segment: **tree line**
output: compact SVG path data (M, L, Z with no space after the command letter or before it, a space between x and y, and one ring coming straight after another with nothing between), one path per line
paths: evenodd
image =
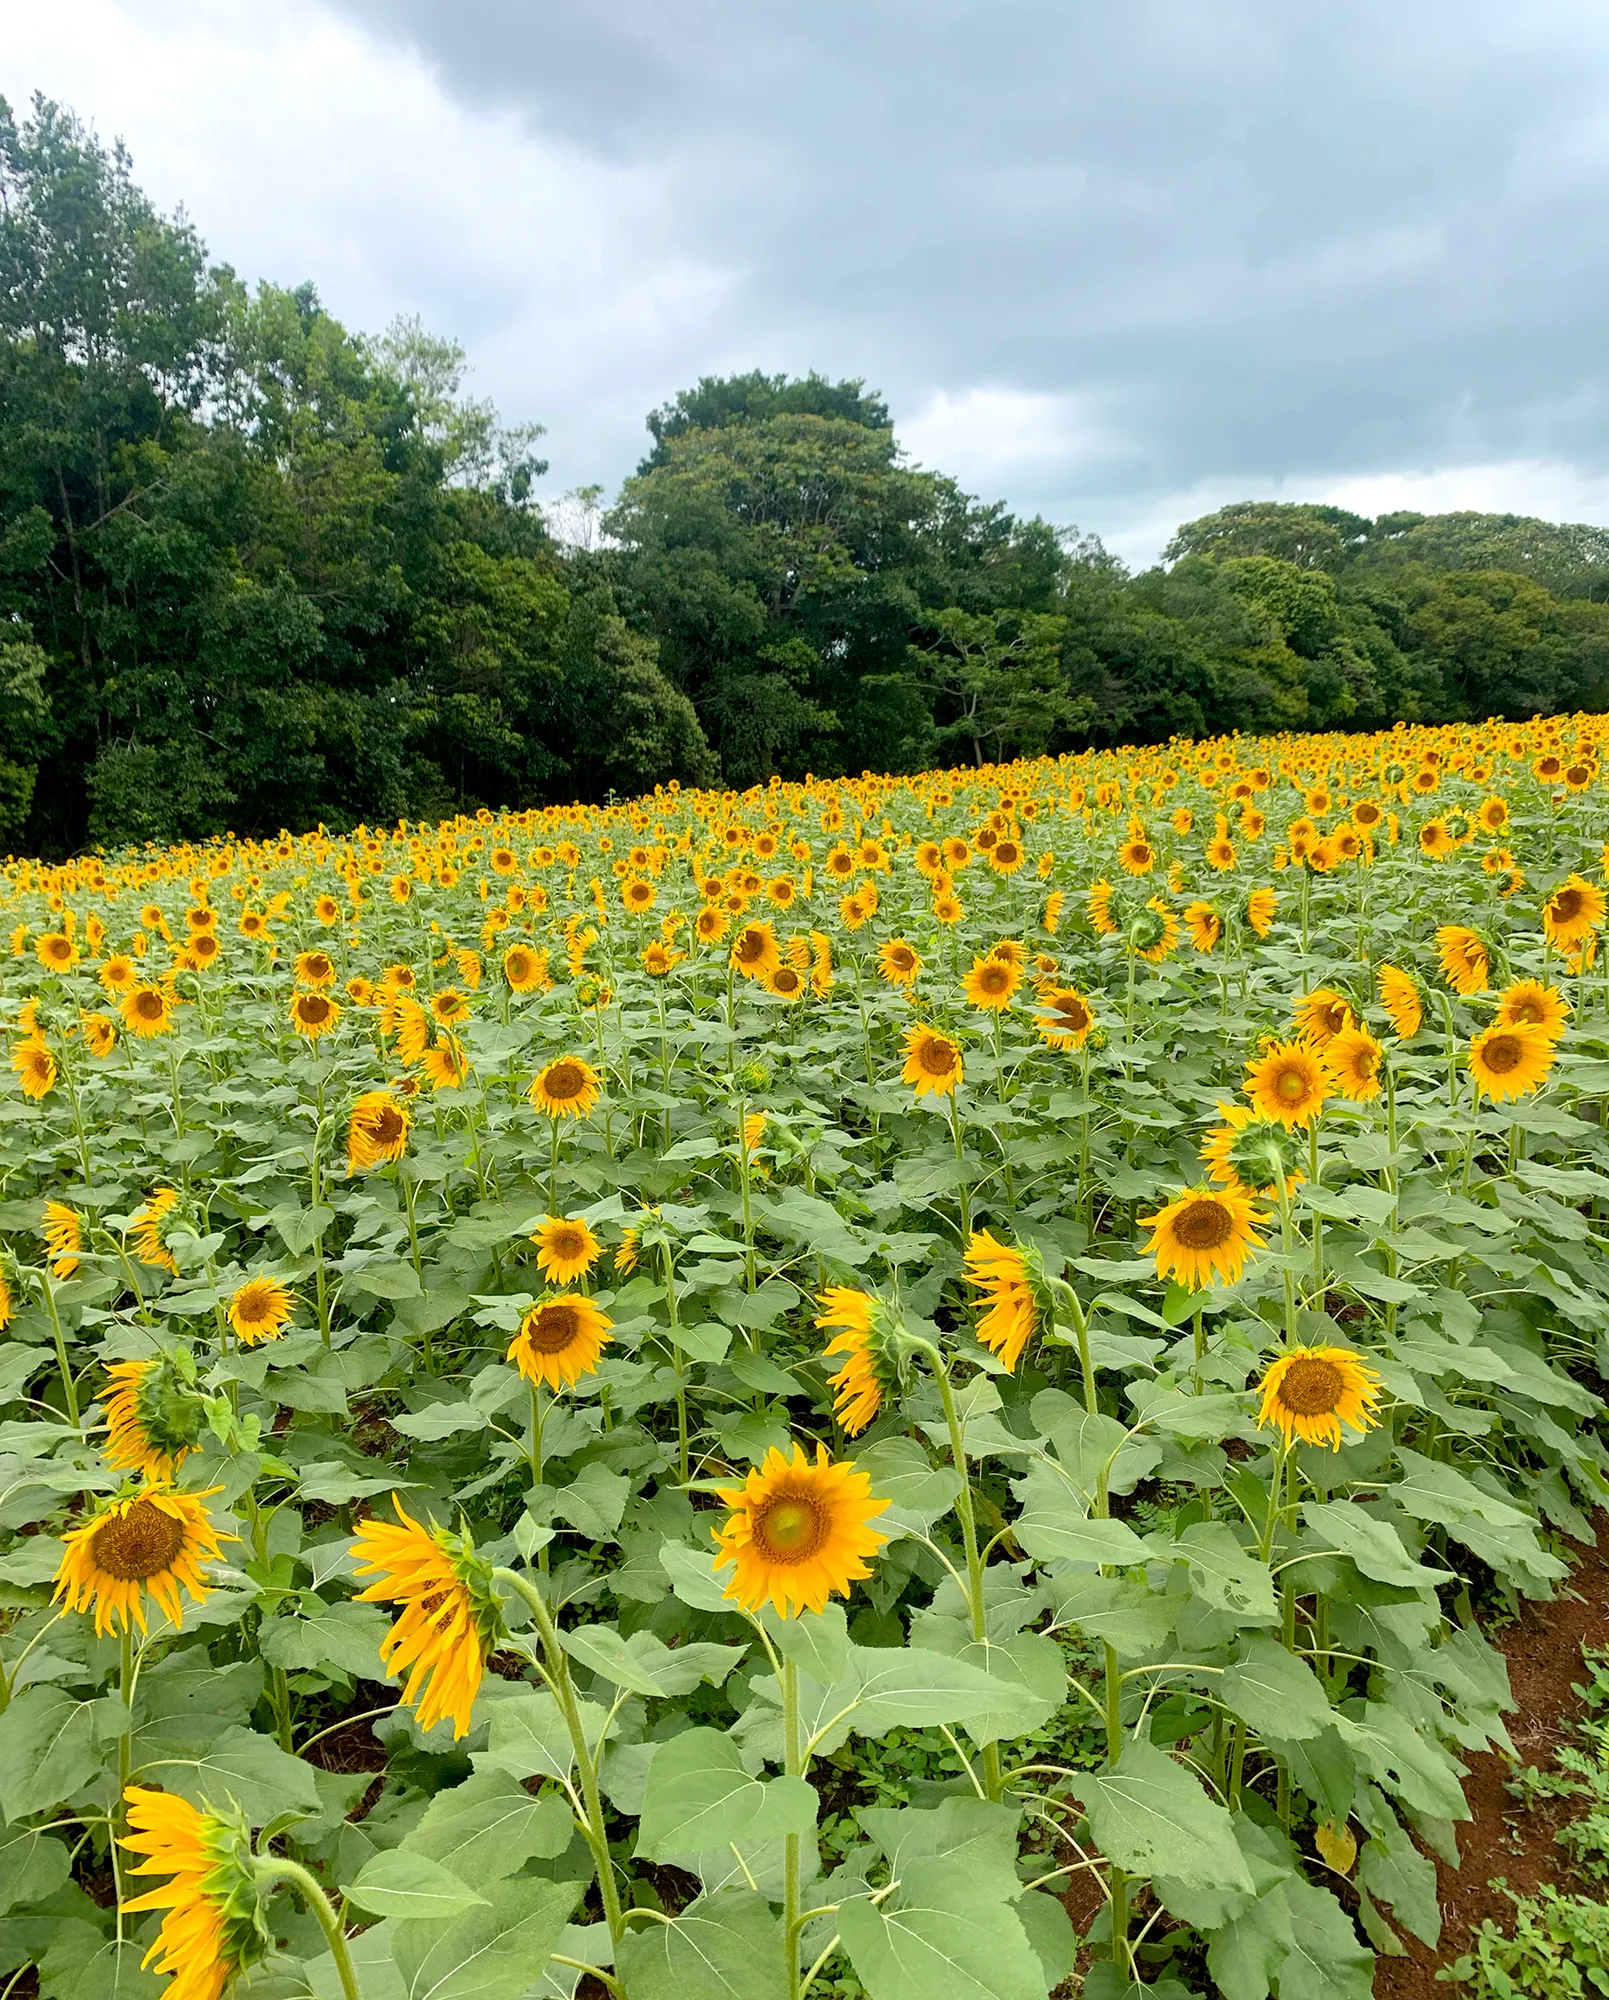
M556 535L539 501L538 427L511 427L463 391L463 351L407 319L372 339L340 326L312 287L249 286L140 192L122 146L106 147L65 109L39 98L22 119L0 98L0 846L54 855L80 848L632 793L664 781L745 786L777 773L895 770L1209 732L1376 726L1609 706L1609 530L1485 514L1361 516L1331 507L1246 502L1182 526L1158 566L1133 575L1093 537L1017 516L902 456L885 402L860 382L754 374L702 381L647 417L652 449L607 509L597 488L571 498L585 529Z

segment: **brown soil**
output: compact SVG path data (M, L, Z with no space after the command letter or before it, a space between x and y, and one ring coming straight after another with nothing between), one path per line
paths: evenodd
M1465 1758L1470 1773L1463 1789L1474 1817L1456 1827L1461 1863L1456 1871L1438 1860L1438 1884L1444 1927L1435 1952L1403 1933L1407 1956L1378 1959L1374 1987L1377 2000L1448 2000L1449 1987L1434 1976L1466 1950L1472 1933L1487 1916L1507 1927L1513 1911L1509 1899L1491 1883L1501 1876L1516 1893L1529 1894L1548 1881L1566 1889L1586 1886L1573 1881L1564 1852L1553 1842L1556 1831L1572 1814L1569 1801L1542 1800L1523 1809L1504 1787L1516 1768L1499 1752ZM1507 1719L1521 1767L1548 1767L1582 1707L1572 1688L1583 1676L1581 1648L1609 1645L1609 1530L1604 1530L1596 1546L1580 1546L1578 1564L1555 1601L1527 1605L1517 1623L1495 1637L1507 1659L1515 1706Z

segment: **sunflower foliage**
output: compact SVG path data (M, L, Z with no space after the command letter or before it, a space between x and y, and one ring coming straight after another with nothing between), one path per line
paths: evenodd
M1433 1855L1456 1858L1466 1755L1508 1742L1506 1673L1482 1623L1560 1589L1609 1489L1599 1390L1609 1360L1602 720L1174 745L972 770L652 796L623 804L7 865L0 1290L2 1975L67 2000L133 1992L508 1999L602 1991L634 2000L1047 1996L1079 1972L1094 2000L1149 1984L1243 2000L1363 2000L1376 1956L1440 1937Z

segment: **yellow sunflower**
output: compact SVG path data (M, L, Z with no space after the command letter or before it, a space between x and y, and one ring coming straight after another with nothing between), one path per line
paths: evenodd
M1467 997L1486 990L1489 984L1490 964L1487 946L1478 933L1466 926L1449 925L1438 928L1435 937L1439 963L1444 979L1460 996Z
M976 1008L986 1011L1001 1011L1009 1007L1022 976L1018 967L1006 960L992 956L975 958L971 969L964 977L965 998Z
M965 1280L982 1292L982 1314L975 1329L978 1340L999 1356L1005 1367L1012 1372L1039 1325L1040 1305L1023 1252L999 1241L986 1231L973 1231L965 1255Z
M1380 1043L1362 1026L1353 1026L1333 1037L1325 1047L1325 1056L1334 1078L1338 1094L1352 1102L1365 1102L1379 1095L1381 1088L1381 1068L1384 1052Z
M35 941L36 955L47 969L58 972L68 970L77 962L78 952L74 941L62 932L39 935Z
M1090 1002L1077 989L1053 987L1041 990L1036 1003L1036 1023L1040 1039L1050 1047L1083 1049L1095 1024L1095 1016Z
M1244 921L1259 939L1266 939L1271 930L1277 906L1277 892L1271 888L1259 888L1250 892L1244 906Z
M1184 920L1194 949L1201 954L1210 954L1221 939L1223 928L1222 918L1212 904L1203 900L1198 900L1189 904L1184 911Z
M856 1471L852 1462L834 1463L823 1445L813 1465L796 1443L790 1459L773 1446L759 1467L750 1469L743 1487L720 1490L720 1498L732 1511L721 1529L713 1531L720 1550L715 1567L734 1569L723 1594L754 1614L768 1603L782 1618L824 1610L832 1594L848 1596L852 1583L872 1574L867 1562L889 1539L870 1525L888 1503L872 1495L870 1476Z
M960 1049L952 1039L927 1026L915 1025L905 1031L906 1056L902 1069L902 1080L915 1091L918 1098L925 1094L950 1095L963 1078L963 1064Z
M1101 879L1092 885L1086 895L1086 909L1091 926L1098 935L1110 935L1115 933L1118 926L1112 911L1114 891L1110 884Z
M580 1057L566 1056L546 1065L531 1083L528 1094L533 1107L551 1118L585 1116L597 1101L600 1093L600 1080L595 1070Z
M1469 1065L1482 1095L1496 1102L1521 1097L1537 1089L1546 1079L1557 1056L1556 1038L1538 1023L1493 1023L1473 1037L1469 1050Z
M1342 1424L1362 1435L1379 1423L1377 1408L1383 1384L1377 1372L1352 1350L1332 1346L1298 1347L1281 1354L1267 1370L1259 1387L1261 1401L1257 1421L1260 1426L1279 1426L1288 1447L1294 1437L1305 1443L1328 1444L1338 1452L1342 1443Z
M546 955L522 944L514 944L505 951L502 962L504 978L512 992L522 995L541 988L546 969Z
M298 983L309 988L318 989L330 986L335 979L336 967L330 956L322 950L309 950L298 954L294 962L294 972Z
M887 942L880 948L878 962L880 975L886 981L897 986L909 985L918 978L922 970L922 960L915 948L903 938L896 938Z
M1561 952L1570 953L1576 951L1604 920L1605 900L1602 890L1575 873L1549 895L1543 907L1543 928L1549 944Z
M1231 1284L1238 1279L1251 1252L1266 1246L1258 1231L1270 1218L1254 1208L1252 1195L1238 1185L1217 1191L1204 1186L1185 1190L1153 1216L1139 1218L1139 1225L1152 1231L1151 1239L1144 1247L1145 1254L1155 1256L1159 1278L1174 1278L1192 1292L1216 1283Z
M792 963L782 963L773 969L764 982L767 991L786 1001L797 1002L803 998L808 983L805 973Z
M18 1076L24 1096L33 1101L42 1100L55 1086L58 1074L55 1059L46 1043L38 1036L31 1036L14 1045L10 1058L11 1066Z
M129 1832L118 1844L145 1859L127 1871L136 1876L165 1875L172 1879L120 1903L121 1913L166 1910L156 1939L140 1963L173 1980L163 1991L163 2000L217 2000L245 1969L263 1957L267 1946L258 1924L249 1832L241 1817L199 1810L180 1796L132 1785L125 1792Z
M180 1200L178 1190L164 1186L156 1190L131 1219L130 1228L136 1254L141 1262L177 1275L178 1266L166 1244L166 1222Z
M168 1483L199 1438L203 1405L166 1358L129 1361L110 1365L105 1400L106 1434L104 1456L112 1469L138 1473L149 1482Z
M565 1285L586 1275L601 1254L602 1246L585 1221L578 1218L557 1218L550 1215L544 1217L531 1239L537 1247L536 1263L543 1275L554 1284Z
M260 1341L280 1337L294 1310L294 1300L290 1289L277 1278L256 1277L247 1280L232 1293L227 1310L229 1321L242 1345L250 1346Z
M350 1174L401 1159L407 1147L411 1118L405 1104L388 1090L376 1089L361 1094L353 1105L348 1124L347 1143L347 1169Z
M506 1356L529 1382L545 1382L555 1393L596 1370L603 1348L611 1342L613 1321L591 1300L580 1295L566 1294L539 1301L527 1309Z
M1536 1025L1556 1040L1563 1036L1571 1010L1570 1004L1556 987L1543 985L1540 981L1529 979L1515 982L1501 994L1495 1021L1500 1025Z
M848 1436L857 1436L875 1419L881 1408L884 1390L882 1362L877 1345L879 1305L871 1295L846 1287L828 1288L817 1301L822 1310L814 1323L819 1330L839 1329L824 1351L827 1357L844 1355L843 1364L833 1379L834 1416Z
M356 1528L355 1575L378 1579L358 1594L357 1601L400 1604L405 1608L379 1649L380 1664L391 1679L407 1674L402 1696L405 1705L416 1708L419 1726L428 1731L444 1718L452 1721L455 1741L467 1733L488 1654L499 1626L491 1575L466 1536L414 1521L395 1495L391 1496L400 1526L369 1518Z
M461 1088L469 1075L468 1059L461 1044L450 1034L444 1034L439 1042L425 1050L420 1059L420 1066L435 1091Z
M292 1000L290 1007L290 1019L297 1034L311 1041L315 1041L333 1030L338 1024L342 1010L339 1003L321 991L298 992Z
M78 1269L82 1243L82 1219L71 1206L58 1200L50 1199L44 1205L41 1233L46 1245L54 1276L61 1282L71 1278Z
M781 954L772 926L762 922L752 922L745 925L734 940L730 955L731 965L746 977L753 979L767 979L781 961Z
M215 1529L202 1502L221 1488L199 1493L170 1491L154 1483L135 1496L106 1503L87 1523L63 1537L65 1552L56 1574L54 1595L72 1612L93 1609L96 1635L127 1628L131 1619L143 1634L147 1629L144 1595L146 1590L176 1628L183 1619L181 1588L199 1605L209 1593L200 1566L217 1558L222 1540L239 1540Z
M1418 1034L1423 1022L1423 1002L1418 983L1411 974L1389 963L1382 963L1378 969L1378 980L1381 1002L1392 1022L1393 1028L1399 1039L1407 1040Z
M1326 1064L1317 1051L1303 1042L1275 1043L1247 1068L1246 1092L1259 1116L1293 1127L1305 1127L1319 1114L1333 1080Z
M1241 1166L1250 1164L1245 1155L1249 1149L1261 1167L1267 1142L1277 1136L1283 1148L1292 1145L1287 1128L1260 1118L1251 1107L1218 1101L1217 1109L1224 1123L1209 1130L1199 1149L1199 1158L1208 1169L1211 1178L1230 1188L1246 1188ZM1249 1191L1259 1200L1277 1199L1279 1186L1272 1180L1267 1185L1253 1184ZM1291 1195L1306 1177L1301 1171L1290 1171L1283 1176L1286 1196Z
M1332 989L1318 988L1297 1000L1293 1012L1293 1025L1298 1035L1322 1046L1353 1025L1354 1018L1351 1004L1344 995Z

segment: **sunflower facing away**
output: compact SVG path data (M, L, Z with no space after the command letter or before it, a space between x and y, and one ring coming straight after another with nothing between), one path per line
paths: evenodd
M965 1280L983 1293L981 1316L975 1329L978 1340L996 1354L1007 1369L1013 1372L1027 1344L1039 1327L1040 1307L1032 1277L1022 1251L998 1241L987 1231L974 1231L969 1240L965 1256Z
M960 1049L952 1039L927 1026L915 1025L905 1031L906 1056L902 1069L902 1080L913 1089L918 1098L926 1094L950 1095L963 1078L963 1065Z
M88 1522L64 1537L65 1553L56 1574L55 1599L64 1599L69 1611L93 1610L96 1634L127 1628L131 1618L143 1634L147 1630L145 1590L177 1629L182 1619L181 1587L199 1605L209 1593L200 1566L219 1557L220 1541L239 1538L218 1533L202 1504L218 1487L204 1493L172 1492L155 1483L133 1497L110 1501Z
M291 1316L294 1304L292 1293L282 1281L269 1277L254 1277L241 1284L231 1296L228 1308L228 1319L242 1345L249 1346L261 1341L279 1337Z
M1492 1024L1472 1038L1469 1050L1469 1065L1482 1095L1496 1102L1525 1096L1539 1087L1546 1079L1557 1056L1557 1042L1553 1035L1537 1023Z
M1297 1000L1293 1012L1295 1033L1322 1046L1353 1025L1353 1010L1346 996L1332 989L1319 988Z
M1257 1114L1291 1127L1305 1127L1320 1111L1333 1080L1324 1061L1314 1049L1300 1042L1275 1043L1247 1068L1246 1091Z
M544 1383L555 1393L595 1370L603 1348L611 1342L613 1321L591 1300L580 1295L568 1294L542 1299L527 1309L506 1356L530 1383Z
M455 1741L468 1733L472 1708L483 1676L486 1657L499 1626L490 1573L466 1537L412 1520L395 1494L391 1498L401 1526L368 1518L357 1527L355 1575L378 1579L358 1594L357 1601L400 1604L405 1608L379 1649L380 1664L391 1678L407 1677L401 1700L415 1709L420 1727L428 1731L444 1718L452 1720Z
M132 1785L125 1792L130 1832L118 1844L144 1859L127 1871L136 1876L165 1875L170 1880L120 1903L122 1913L161 1909L168 1912L141 1964L173 1979L162 2000L216 2000L241 1972L266 1955L268 1940L261 1929L252 1874L249 1830L238 1812L230 1817L197 1808L182 1797Z
M827 1357L844 1356L843 1364L833 1379L834 1416L847 1435L856 1436L867 1428L881 1409L888 1371L879 1340L882 1311L879 1301L866 1293L846 1287L830 1287L816 1301L822 1310L814 1323L819 1330L838 1329L824 1351Z
M1383 1384L1377 1372L1352 1350L1333 1346L1297 1347L1276 1358L1260 1383L1261 1402L1257 1419L1259 1426L1279 1426L1288 1447L1293 1438L1311 1444L1328 1444L1337 1452L1342 1445L1342 1424L1362 1435L1379 1423L1377 1408Z
M789 1458L773 1446L759 1467L751 1468L743 1486L719 1491L731 1513L722 1528L712 1531L720 1548L715 1567L734 1569L723 1594L753 1614L769 1603L782 1618L823 1610L832 1594L848 1597L851 1584L872 1574L866 1559L875 1555L889 1538L870 1525L888 1504L872 1495L870 1476L856 1471L852 1462L834 1463L822 1445L813 1464L796 1443Z
M1144 1253L1156 1256L1158 1278L1174 1278L1192 1292L1220 1283L1227 1284L1237 1281L1251 1252L1266 1246L1258 1231L1270 1218L1255 1208L1253 1196L1239 1185L1219 1191L1204 1186L1185 1190L1153 1216L1139 1218L1140 1225L1153 1231Z
M1249 1189L1258 1200L1278 1199L1279 1183L1274 1178L1264 1183L1265 1172L1278 1173L1284 1156L1294 1143L1286 1126L1262 1118L1250 1107L1219 1101L1217 1109L1224 1123L1210 1129L1198 1152L1213 1179L1232 1189ZM1305 1180L1305 1174L1293 1169L1281 1175L1287 1197ZM1253 1176L1249 1184L1244 1177L1247 1171Z
M1554 1039L1562 1038L1572 1007L1556 987L1543 985L1539 980L1527 979L1512 984L1501 994L1496 1019L1498 1025L1536 1025Z
M581 1117L587 1114L599 1098L599 1077L589 1064L579 1057L567 1056L546 1065L534 1079L529 1089L529 1097L533 1107L551 1117Z
M537 1248L536 1262L540 1271L552 1284L565 1285L585 1276L601 1253L602 1246L585 1221L578 1218L558 1218L550 1215L544 1217L531 1239Z
M1378 980L1381 1002L1390 1018L1398 1039L1407 1040L1418 1034L1423 1022L1423 1002L1418 983L1411 974L1389 963L1382 963L1378 969Z
M168 1483L200 1436L202 1405L169 1359L165 1358L120 1362L108 1368L108 1390L105 1397L106 1435L103 1455L114 1470L136 1472L148 1481Z
M355 1102L349 1118L347 1138L347 1170L349 1175L400 1159L406 1149L411 1122L410 1114L403 1102L386 1089L375 1089L361 1094Z

